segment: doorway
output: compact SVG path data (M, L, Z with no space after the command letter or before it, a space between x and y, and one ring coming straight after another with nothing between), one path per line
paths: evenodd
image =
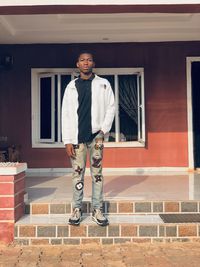
M200 61L196 61L198 62L192 62L191 69L191 74L192 94L192 112L193 134L193 139L194 159L194 168L200 168Z

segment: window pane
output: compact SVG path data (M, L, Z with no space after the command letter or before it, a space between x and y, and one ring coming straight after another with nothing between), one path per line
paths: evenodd
M138 79L139 95L139 105L142 105L142 93L141 80L141 76L139 76Z
M115 130L115 117L110 131L110 132L108 137L105 137L105 141L114 142L115 142L115 138L116 140L115 135L116 137ZM100 76L107 79L110 83L114 94L115 94L115 90L114 79L114 75L98 75Z
M55 142L59 141L58 140L58 77L59 76L55 75L55 86L54 84L55 88L55 104L54 102L55 110L55 133L54 132L55 136Z
M60 91L61 89L60 96L60 103L61 101L60 106L61 108L62 106L62 102L64 94L66 87L71 80L71 75L61 75L61 86ZM60 140L62 140L61 131L60 129ZM61 117L61 113L60 111L60 115ZM61 118L60 116L60 120L61 122Z
M51 102L52 98L51 93L51 77L40 78L40 138L43 139L51 139Z
M61 101L62 101L66 87L71 80L71 75L61 75Z
M142 133L143 133L142 130L142 95L141 80L141 76L139 76L138 78L138 82L139 98L139 129L138 138L141 139L143 138Z
M120 127L120 140L123 141L133 141L138 140L138 98L137 79L137 75L120 75L118 76L119 84L119 105Z
M140 127L139 138L142 139L143 138L142 133L143 133L142 130L142 109L140 106L139 110L140 114L139 120L140 118Z

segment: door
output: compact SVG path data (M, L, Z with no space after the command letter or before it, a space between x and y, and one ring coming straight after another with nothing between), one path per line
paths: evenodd
M192 102L193 122L193 131L194 149L194 167L196 168L200 168L200 62L192 62L192 76L191 74L192 82Z

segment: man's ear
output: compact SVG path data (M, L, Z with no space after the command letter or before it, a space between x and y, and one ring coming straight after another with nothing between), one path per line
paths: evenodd
M79 67L79 63L77 61L76 65L78 69Z
M93 68L95 68L95 62L93 62Z

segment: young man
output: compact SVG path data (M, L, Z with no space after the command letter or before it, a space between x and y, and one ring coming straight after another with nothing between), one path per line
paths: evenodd
M95 65L92 54L89 52L83 52L79 54L76 65L80 72L80 76L69 83L66 88L63 99L62 106L62 136L66 151L71 160L73 171L72 183L73 187L73 200L72 204L73 208L73 212L69 220L69 224L78 225L80 224L82 214L81 209L83 196L84 180L87 152L89 152L90 166L92 181L92 219L98 224L104 226L108 224L108 219L102 214L103 196L103 182L102 169L103 147L104 134L108 132L111 128L115 112L114 95L111 86L107 80L98 76L93 73L93 68Z

